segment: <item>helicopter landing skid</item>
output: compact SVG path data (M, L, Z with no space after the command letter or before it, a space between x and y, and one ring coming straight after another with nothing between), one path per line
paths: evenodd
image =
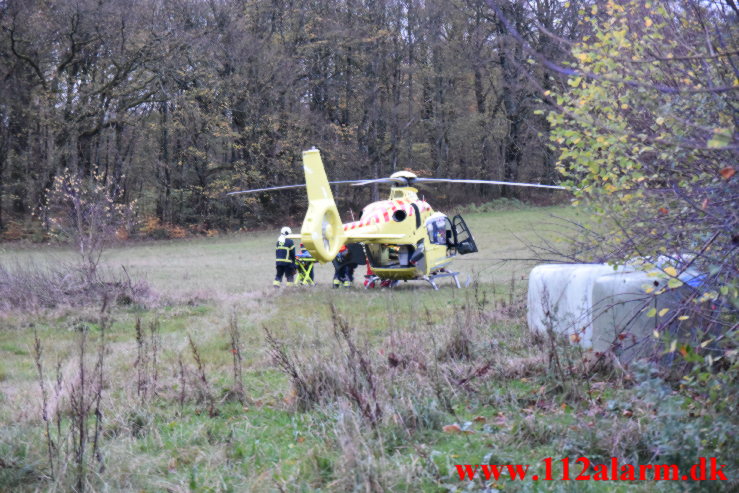
M454 272L444 271L446 272L441 272L428 276L423 276L422 279L428 282L435 290L439 289L435 281L437 279L445 277L452 277L454 281L457 288L461 288L461 286L458 278L459 272Z
M458 278L459 272L454 272L444 271L446 272L441 272L428 276L423 276L415 279L419 280L423 280L427 282L437 291L439 288L435 281L440 278L447 277L452 277L457 288L462 288ZM366 289L378 286L385 288L392 288L399 284L401 280L384 280L378 276L369 275L371 276L365 276L364 287Z

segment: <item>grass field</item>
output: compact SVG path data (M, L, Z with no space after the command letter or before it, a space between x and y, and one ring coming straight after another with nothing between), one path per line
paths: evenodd
M465 214L481 251L454 264L472 283L459 291L448 282L438 291L413 282L393 290L330 289L331 266L318 267L318 287L272 289L274 231L217 238L134 244L108 251L103 261L111 271L124 266L133 279L147 279L157 294L149 306L119 305L102 314L99 306L2 313L0 325L0 491L408 491L654 491L655 482L533 481L532 474L544 476L544 458L553 457L555 479L562 474L560 458L586 456L594 463L608 463L612 455L633 463L654 461L654 441L662 448L661 460L686 465L703 449L679 423L701 412L699 403L684 401L655 379L630 380L607 373L579 380L572 348L555 348L571 367L567 375L553 370L551 342L532 337L525 326L523 295L530 262L503 260L528 258L526 243L556 238L562 231L552 216L576 217L570 208L526 208ZM507 477L460 481L456 464L531 464L526 481ZM0 263L54 265L70 260L71 252L50 248L24 249L5 244ZM732 456L719 438L708 444L714 456ZM658 489L680 491L697 487L689 483L657 483ZM572 465L573 478L581 467Z
M236 296L272 287L268 281L274 276L274 247L279 227L272 232L261 231L224 237L136 243L124 248L111 249L105 253L104 262L113 269L124 265L132 277L149 281L160 293L176 297L199 296L211 299ZM578 213L571 207L551 207L547 208L524 208L488 213L464 214L480 249L479 253L459 258L457 265L459 270L485 283L510 281L510 274L524 271L522 262L501 262L502 259L527 257L525 243L536 242L540 234L552 239L558 236L557 217L576 218ZM25 248L7 244L0 247L0 261L12 263L29 261L41 265L63 262L75 258L69 250L53 248ZM333 278L333 268L329 265L317 267L318 283L325 284ZM300 224L292 224L296 232Z

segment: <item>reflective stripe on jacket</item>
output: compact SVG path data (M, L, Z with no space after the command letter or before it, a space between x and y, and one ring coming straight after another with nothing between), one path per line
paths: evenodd
M288 239L283 242L278 241L276 247L276 263L286 263L295 264L295 247L293 241Z

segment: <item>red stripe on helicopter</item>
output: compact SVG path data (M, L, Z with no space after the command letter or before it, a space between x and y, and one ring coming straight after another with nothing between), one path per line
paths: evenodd
M392 216L391 213L400 209L405 211L409 217L415 215L415 209L412 202L407 203L402 200L391 201L391 200L375 203L375 207L368 208L364 212L365 218L343 225L345 231L368 226L372 224L380 224L389 222ZM431 210L430 205L426 202L420 200L416 202L419 212Z

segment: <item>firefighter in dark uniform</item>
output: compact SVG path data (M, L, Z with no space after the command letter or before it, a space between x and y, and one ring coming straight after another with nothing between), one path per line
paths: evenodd
M296 269L295 262L295 246L292 240L285 237L291 234L291 229L288 227L283 227L276 245L276 276L273 284L275 288L280 288L283 275L285 276L287 285L292 285Z

